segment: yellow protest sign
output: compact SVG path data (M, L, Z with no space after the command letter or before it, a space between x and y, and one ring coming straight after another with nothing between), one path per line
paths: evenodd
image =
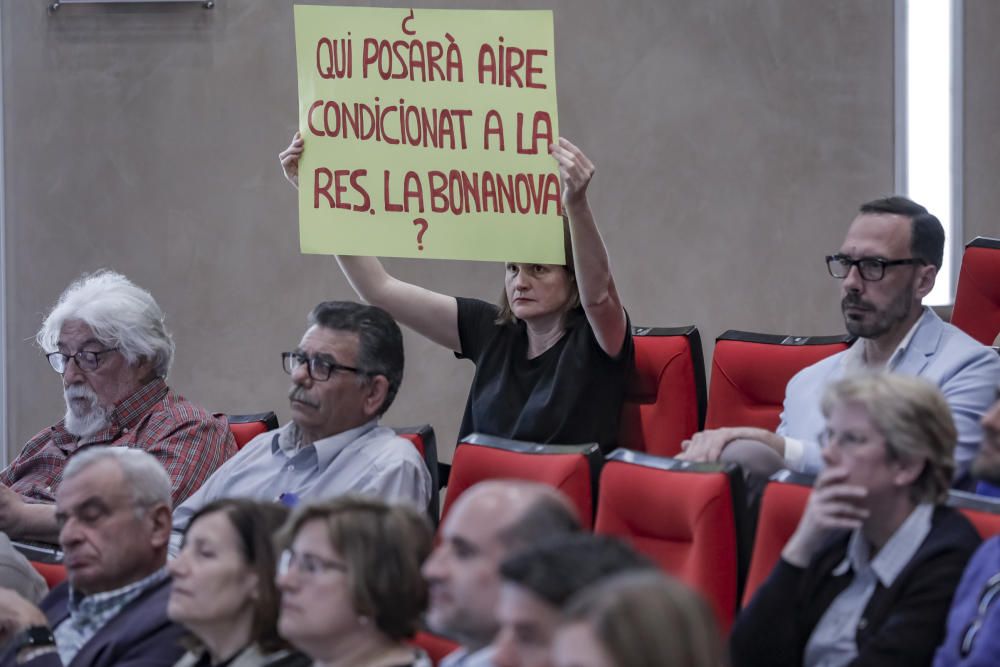
M299 124L306 146L299 168L300 244L304 253L395 256L551 263L565 263L558 168L547 147L558 139L552 12L548 11L491 11L294 6L299 92Z

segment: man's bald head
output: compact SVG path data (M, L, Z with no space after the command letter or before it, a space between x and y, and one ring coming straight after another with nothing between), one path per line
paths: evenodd
M470 488L455 501L442 526L442 540L425 564L424 573L430 585L431 599L428 622L434 631L453 637L468 648L477 649L489 643L497 629L495 609L500 587L499 564L509 553L544 537L578 531L581 526L575 509L566 497L551 487L539 483L516 480L490 480Z

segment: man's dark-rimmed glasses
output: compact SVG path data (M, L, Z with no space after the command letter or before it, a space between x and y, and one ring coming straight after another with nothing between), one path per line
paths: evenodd
M358 368L340 364L331 359L320 356L311 356L299 351L281 353L284 372L292 375L297 368L304 365L310 378L316 381L327 381L335 371L342 371L365 375L365 371Z
M893 260L871 257L863 257L855 260L849 256L840 254L826 256L827 267L831 276L838 279L843 279L847 277L852 267L856 265L863 280L872 282L881 280L884 276L887 267L902 265L926 265L926 261L918 258L910 258Z

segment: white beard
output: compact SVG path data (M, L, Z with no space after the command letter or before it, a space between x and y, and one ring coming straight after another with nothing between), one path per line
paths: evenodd
M84 385L73 385L64 389L64 397L67 407L64 418L66 430L73 435L79 437L86 437L97 433L108 425L108 419L112 410L100 405L96 394L88 387ZM80 405L72 400L76 398L85 398L89 402L81 409Z

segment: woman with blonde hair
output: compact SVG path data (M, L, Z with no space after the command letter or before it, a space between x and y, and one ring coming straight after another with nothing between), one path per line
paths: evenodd
M955 468L954 453L957 435L950 409L940 390L923 379L887 373L848 376L829 387L821 403L827 426L820 439L825 468L818 477L798 527L785 546L778 564L736 621L731 635L732 663L738 667L836 667L844 665L929 665L941 640L950 603L966 563L980 542L977 532L960 513L944 505Z
M420 569L432 546L432 532L426 516L407 506L387 504L377 499L358 496L343 496L333 501L305 506L294 514L279 540L288 546L283 552L279 568L278 585L282 594L279 633L322 667L431 667L425 655L405 642L415 633L428 601L428 591Z
M582 591L568 603L563 613L563 622L555 637L552 662L555 667L723 667L724 653L716 622L706 603L694 592L678 581L657 571L643 571L610 577Z

